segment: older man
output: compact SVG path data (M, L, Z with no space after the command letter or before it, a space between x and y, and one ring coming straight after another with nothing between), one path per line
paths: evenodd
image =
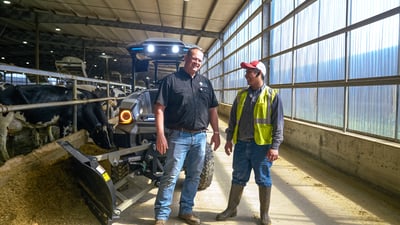
M205 76L198 74L203 60L203 53L200 48L191 48L184 58L184 67L177 72L164 78L159 90L156 100L155 108L157 137L156 145L158 151L162 154L166 154L166 161L164 169L164 174L161 179L155 203L155 225L165 225L169 217L171 211L170 206L172 201L174 189L181 170L184 165L186 173L186 175L183 185L180 200L179 217L189 224L194 225L200 224L200 219L193 214L194 198L197 192L201 174L204 163L206 144L206 129L210 123L214 132L211 138L211 144L214 144L214 150L216 150L220 144L220 138L218 130L218 118L217 109L218 103L214 91L210 82ZM167 138L164 133L168 134Z

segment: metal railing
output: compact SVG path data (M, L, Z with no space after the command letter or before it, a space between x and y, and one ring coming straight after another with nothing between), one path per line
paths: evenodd
M111 86L121 87L126 94L130 90L131 86L130 84L126 84L102 80L83 77L55 72L52 72L35 69L26 68L0 64L0 73L6 74L7 73L12 73L23 74L31 76L36 76L48 78L56 78L64 81L73 83L73 100L69 101L52 102L44 103L31 104L17 105L4 105L0 104L0 113L12 112L13 111L41 108L61 106L70 105L74 105L73 127L75 133L77 129L77 104L84 104L96 102L100 102L107 101L107 107L110 107L108 100L119 100L125 97L110 97L109 95ZM107 97L103 98L88 99L80 100L77 99L77 91L78 81L85 84L101 85L106 86L107 93ZM110 114L109 116L107 112L107 118L110 119ZM51 85L50 83L47 84Z

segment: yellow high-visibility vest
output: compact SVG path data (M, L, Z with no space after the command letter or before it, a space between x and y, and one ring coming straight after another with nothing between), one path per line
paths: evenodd
M255 105L253 114L254 118L254 138L257 145L263 145L272 144L272 134L273 126L271 123L272 107L272 103L276 95L277 91L266 86L262 91L259 96ZM240 120L242 113L243 108L246 98L248 94L248 90L244 89L238 93L237 98L236 123L234 130L233 137L233 143L236 144L237 142L238 129Z

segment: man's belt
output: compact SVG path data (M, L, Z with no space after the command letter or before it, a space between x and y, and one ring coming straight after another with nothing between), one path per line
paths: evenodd
M205 132L207 131L205 129L193 130L188 129L184 128L173 128L170 130L174 130L193 134Z

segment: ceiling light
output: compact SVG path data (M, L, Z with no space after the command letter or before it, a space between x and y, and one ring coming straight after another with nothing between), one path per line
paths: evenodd
M105 54L107 53L102 53L99 57L101 58L108 59L112 58L112 56Z
M24 44L28 44L28 42L26 41L21 42Z
M11 1L4 0L3 3L8 5L11 4Z
M4 55L3 57L1 57L2 60L6 60L5 59Z
M56 27L55 30L56 31L58 32L61 31L61 28Z

